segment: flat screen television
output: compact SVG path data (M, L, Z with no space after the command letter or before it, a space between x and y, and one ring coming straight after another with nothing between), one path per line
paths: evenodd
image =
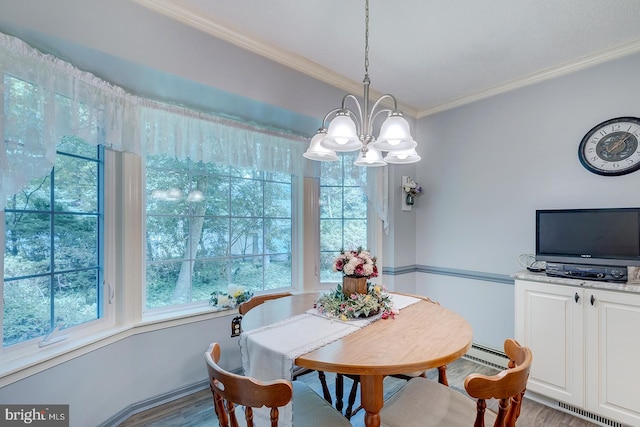
M613 266L640 266L640 208L609 208L601 209L536 210L536 260L561 263Z

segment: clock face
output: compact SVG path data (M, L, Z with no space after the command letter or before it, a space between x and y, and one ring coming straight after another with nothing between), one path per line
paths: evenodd
M579 158L584 167L593 173L611 176L627 174L640 169L640 119L633 117L620 117L600 123L589 131L582 140L579 147Z

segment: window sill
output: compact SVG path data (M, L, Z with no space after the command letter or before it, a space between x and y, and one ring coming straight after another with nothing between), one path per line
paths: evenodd
M123 326L110 326L81 337L71 337L67 339L43 348L32 347L8 352L0 357L0 388L8 385L80 356L135 335L148 332L216 318L237 315L237 309L219 311L201 307L197 309L192 308L179 311L173 310L169 313L156 313L135 324Z

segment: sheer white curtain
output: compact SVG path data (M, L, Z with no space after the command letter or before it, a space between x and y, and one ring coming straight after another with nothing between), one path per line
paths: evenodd
M126 92L122 89L55 57L38 52L19 39L0 33L0 94L4 100L0 105L0 133L4 139L4 146L0 151L0 209L4 209L7 197L17 192L32 180L46 175L54 164L56 146L64 136L76 136L91 144L101 144L111 149L139 154L161 154L200 161L213 161L240 167L254 167L261 170L299 175L305 170L303 156L307 144L304 138L277 131L226 119L137 97Z
M365 192L367 198L372 205L377 215L382 222L384 233L388 234L389 230L388 207L388 166L367 168L367 182L359 184Z
M181 159L189 158L194 161L210 162L241 167L249 167L268 172L279 172L302 176L305 170L303 153L306 149L305 138L292 136L274 130L262 129L258 130L254 126L200 113L190 110L167 106L151 101L145 101L141 111L143 125L142 142L148 155L162 154Z
M137 109L129 96L121 89L101 80L90 74L79 71L70 64L49 55L44 55L20 40L0 33L0 91L4 102L0 104L0 133L4 140L4 146L0 151L0 207L4 209L7 196L12 195L28 184L30 180L46 175L54 164L56 144L65 136L75 135L92 144L102 143L114 149L140 153L139 140L124 135L135 135L137 116Z

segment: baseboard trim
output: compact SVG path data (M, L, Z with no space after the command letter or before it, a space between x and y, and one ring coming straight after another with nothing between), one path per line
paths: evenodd
M160 395L130 405L119 412L97 427L116 427L133 415L158 406L209 388L209 380L204 380Z

